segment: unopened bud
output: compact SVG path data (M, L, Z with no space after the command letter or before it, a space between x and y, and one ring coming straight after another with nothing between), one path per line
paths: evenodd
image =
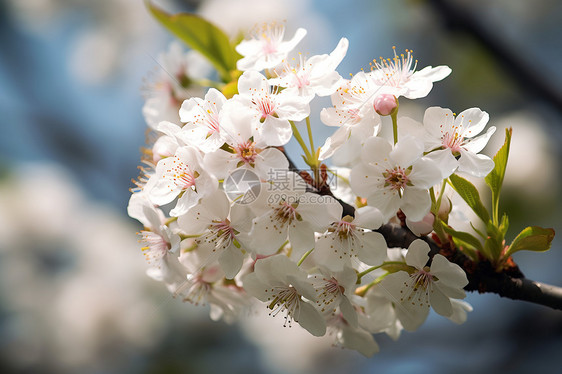
M448 221L448 217L451 211L452 207L452 205L450 199L446 196L444 196L441 200L441 202L438 213L438 217L443 221L446 222Z
M381 94L376 97L373 104L375 110L379 115L386 116L391 115L398 107L398 102L395 96L390 94Z
M406 218L406 224L411 231L417 236L424 236L428 234L433 231L433 226L435 218L432 213L427 213L421 221L414 222Z

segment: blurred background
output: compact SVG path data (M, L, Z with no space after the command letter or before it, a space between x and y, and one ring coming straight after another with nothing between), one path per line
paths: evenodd
M0 271L0 373L357 373L364 372L409 373L521 372L556 370L562 366L562 314L540 306L472 293L466 299L475 308L464 325L458 326L433 314L417 333L404 333L396 343L384 336L377 337L382 352L368 360L356 353L331 347L329 341L313 338L296 329L284 329L273 321L254 315L235 325L211 322L207 310L172 299L165 287L149 279L135 232L141 228L125 214L132 178L136 177L146 127L141 112L146 77L157 68L156 59L172 39L148 14L141 0L5 0L0 3ZM311 55L330 52L343 35L350 40L350 50L338 70L343 77L367 67L372 58L391 57L393 44L398 50L413 49L420 66L448 65L454 70L449 78L436 84L427 98L411 103L401 102L401 110L420 120L426 107L438 105L458 112L474 106L490 112L490 124L499 128L486 150L492 156L503 142L503 128L512 126L514 133L502 205L510 214L512 236L528 224L552 227L561 234L560 197L562 121L562 3L556 0L398 0L394 1L270 0L164 0L156 2L169 11L198 11L232 34L270 20L285 20L290 34L299 26L309 30L299 49ZM515 260L528 278L562 286L562 244L558 237L549 253L517 253ZM330 130L320 124L318 110L313 114L318 138L326 138Z

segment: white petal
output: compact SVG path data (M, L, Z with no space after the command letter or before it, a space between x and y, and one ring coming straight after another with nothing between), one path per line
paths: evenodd
M371 195L381 188L384 183L384 179L382 175L383 171L376 167L362 163L360 163L352 168L350 175L350 185L354 193L359 196L366 197Z
M269 86L266 79L263 75L256 71L245 71L240 77L238 81L238 91L240 95L250 96L257 92L257 94L266 93Z
M421 157L413 166L412 171L409 176L410 180L416 188L427 189L441 182L443 178L442 177L442 172L434 160L432 160L426 157Z
M495 165L493 160L487 156L481 154L477 154L461 149L461 155L458 161L459 163L459 171L462 172L467 173L476 177L484 177L492 171Z
M471 305L465 301L452 299L451 302L453 309L453 314L448 317L451 321L457 324L461 324L465 322L467 318L467 312L471 312L473 309Z
M407 264L416 268L420 270L424 268L429 259L428 252L429 254L430 249L429 245L424 241L420 239L415 239L410 245L405 259Z
M301 196L297 211L301 216L303 220L309 223L316 231L320 232L326 230L330 224L341 219L343 209L341 205L337 200L330 196L314 194L307 192Z
M468 280L465 273L461 267L456 264L449 262L443 255L436 254L433 258L430 272L439 279L439 282L451 287L459 288L463 288L468 284Z
M188 212L192 208L197 205L198 201L200 200L202 196L196 192L190 189L186 189L183 194L178 200L175 207L170 211L170 216L174 217L178 217Z
M400 301L402 297L402 293L410 291L403 284L409 282L410 276L404 271L388 274L380 284L381 289L385 292L385 296L395 304L395 310L396 314L403 326L408 331L415 331L426 319L429 312L429 308L425 303L421 305L417 304L413 305L407 301L403 303Z
M359 227L364 228L372 230L378 229L383 223L383 217L381 212L377 208L368 206L364 206L355 210L355 218L352 223Z
M295 33L294 37L293 38L286 42L280 43L282 44L282 48L281 48L284 52L288 52L292 51L301 40L306 36L307 32L307 30L303 28L298 28Z
M431 201L428 190L409 187L404 190L403 196L400 202L400 208L409 219L413 221L421 221L424 217L430 210L431 206Z
M348 323L352 326L356 328L358 327L358 320L357 313L355 309L347 297L343 296L342 295L341 300L339 306L340 306L340 310L343 316Z
M481 133L484 128L489 120L489 116L487 112L483 111L478 108L469 108L457 115L455 122L455 125L460 125L464 130L462 134L465 138L471 138Z
M377 208L382 213L385 224L392 217L396 214L402 203L401 199L396 191L392 191L386 188L381 188L378 185L367 199L368 204Z
M266 256L274 254L281 246L285 241L287 239L288 227L280 224L271 217L276 213L271 210L263 215L254 219L252 229L249 236L252 238L251 249L256 253Z
M432 288L429 292L430 303L432 307L437 313L446 317L451 316L453 312L452 306L449 297L442 293L440 289L436 287L432 287Z
M313 248L315 244L314 235L314 230L312 226L306 222L293 222L289 227L288 234L290 243L293 250L294 256L295 259L299 259L307 251Z
M249 295L253 296L262 301L267 301L270 294L265 291L271 288L257 277L256 273L249 273L242 277L243 287Z
M463 142L462 147L468 151L476 153L480 152L487 144L492 135L495 133L496 129L493 125L486 132L486 133L479 136L475 138L466 140Z
M257 134L255 134L255 138L264 143L270 146L280 146L284 145L289 142L292 136L292 131L290 123L286 120L268 116L265 120L260 126Z
M319 159L323 161L330 157L349 139L351 132L350 128L346 126L342 126L331 136L327 138L324 144L321 148L319 156Z
M167 121L163 121L158 124L157 129L159 131L171 137L175 137L177 133L181 129L177 124Z
M422 156L424 150L423 143L411 136L407 136L407 137L400 139L390 154L390 158L403 168L407 168L411 165Z
M435 162L439 169L441 173L441 178L443 179L447 178L456 170L458 166L458 162L456 158L452 154L451 149L435 150L424 157Z
M285 155L279 150L275 148L267 148L260 152L258 156L260 158L256 162L255 168L258 175L264 179L266 179L270 174L276 170L284 170L288 169L289 165L288 161Z
M227 279L233 279L237 275L241 268L243 263L244 257L243 253L239 249L232 245L223 251L218 260L221 267L224 272Z
M360 235L361 243L356 249L360 260L365 263L372 266L380 265L386 259L387 251L387 244L384 238L381 233L375 232L365 232Z
M318 311L311 305L303 301L299 305L298 311L294 317L297 322L304 328L314 336L323 336L326 332L326 325L324 319Z
M341 337L341 342L343 346L349 349L352 349L357 351L366 357L370 357L379 351L379 347L374 338L371 334L367 332L362 329L353 329L349 327L343 327Z
M371 137L365 141L362 150L362 160L366 163L373 163L382 162L387 159L392 150L392 146L389 142L382 138L378 137Z
M452 286L447 285L447 284L440 281L437 281L433 284L437 287L447 296L450 298L459 299L464 299L466 296L464 289Z
M452 71L448 66L443 65L432 68L434 67L429 66L413 74L421 78L427 79L433 82L439 81L447 77Z
M426 110L424 115L423 124L425 128L433 139L440 139L442 135L446 133L451 132L454 122L455 118L452 111L449 109L438 107L431 107Z
M223 150L221 149L216 150L216 151L205 154L204 159L204 163L208 170L210 172L220 179L225 179L228 173L232 170L236 168L239 160L237 157L237 155Z
M335 234L331 233L319 237L316 241L314 251L311 253L316 262L323 265L331 271L336 272L342 271L344 269L344 265L350 263L349 256L343 256L343 251L341 248L341 242Z

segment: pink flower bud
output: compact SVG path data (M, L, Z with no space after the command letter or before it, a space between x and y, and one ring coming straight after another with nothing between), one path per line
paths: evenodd
M428 234L433 231L433 225L435 218L432 213L427 213L421 221L414 222L406 218L406 223L409 229L417 236L424 236Z
M398 102L395 96L390 94L383 94L377 96L374 101L373 105L375 110L379 115L386 116L391 115L395 111L398 106Z

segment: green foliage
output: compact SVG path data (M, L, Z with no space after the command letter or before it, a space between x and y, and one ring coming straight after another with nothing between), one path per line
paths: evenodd
M477 215L483 222L487 223L490 219L488 211L483 204L480 198L479 192L473 184L467 180L455 174L452 174L449 179L454 189Z
M521 231L517 237L513 241L506 252L505 257L507 257L520 250L525 250L541 252L550 249L551 243L554 238L555 233L553 229L549 228L547 229L536 226L530 226Z
M498 223L499 198L506 170L512 134L512 129L506 129L506 135L504 144L493 158L495 165L494 169L485 177L485 183L489 186L492 193L492 202L494 223Z
M509 225L509 220L507 214L503 214L500 222L499 217L499 198L506 170L512 134L512 128L506 130L505 142L493 158L495 166L493 170L484 178L492 193L492 220L489 212L483 204L478 191L474 185L467 180L455 174L451 175L449 179L450 183L456 191L483 222L486 226L485 234L477 231L484 241L484 246L479 239L468 233L456 231L447 225L442 225L443 230L451 236L455 245L474 259L477 258L476 250L488 259L499 269L503 263L514 253L521 250L544 251L549 249L555 234L553 229L546 229L534 226L525 228L513 241L510 246L506 247L505 238Z
M227 35L221 29L197 15L188 13L182 13L171 15L159 8L153 5L150 0L145 0L147 8L150 12L163 26L193 49L205 56L218 72L222 80L226 83L230 82L236 73L236 62L241 57L235 50L235 45L231 43Z
M453 228L445 224L442 224L442 227L445 232L452 237L455 246L465 253L475 261L477 257L476 251L482 252L484 249L480 240L469 233L454 230Z
M492 222L493 221L488 221L486 228L486 231L488 236L485 241L484 245L484 249L488 256L487 257L493 260L494 264L498 262L501 256L503 250L504 244L504 235L497 225Z

